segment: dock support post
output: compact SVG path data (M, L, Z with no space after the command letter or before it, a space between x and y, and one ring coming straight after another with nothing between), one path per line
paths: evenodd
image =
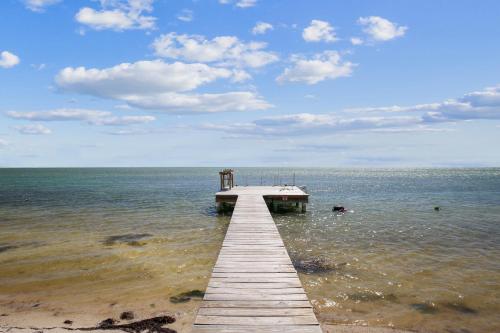
M302 205L302 207L301 212L304 213L306 212L306 208L307 204L303 202Z

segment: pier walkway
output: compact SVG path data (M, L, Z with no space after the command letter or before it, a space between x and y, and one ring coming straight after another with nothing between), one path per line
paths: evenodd
M237 200L228 230L193 327L193 333L247 333L252 332L269 333L273 332L306 333L321 333L320 327L287 252L264 199L266 187L245 187L219 193L228 196L233 191L237 191ZM307 195L295 186L290 190L292 195ZM272 194L284 195L277 190L273 189Z

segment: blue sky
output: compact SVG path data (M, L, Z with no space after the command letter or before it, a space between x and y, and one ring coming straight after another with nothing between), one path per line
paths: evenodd
M345 167L423 167L500 166L500 42L500 1L393 1L175 0L5 0L0 3L0 166L322 166Z

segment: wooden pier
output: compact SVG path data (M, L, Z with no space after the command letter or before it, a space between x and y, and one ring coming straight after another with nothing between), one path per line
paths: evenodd
M321 329L284 245L277 228L268 209L265 199L306 204L308 195L296 186L256 186L254 187L236 187L217 193L216 198L218 203L236 202L229 227L193 328L193 333L247 333L251 332L270 333L284 332L295 333L321 333Z

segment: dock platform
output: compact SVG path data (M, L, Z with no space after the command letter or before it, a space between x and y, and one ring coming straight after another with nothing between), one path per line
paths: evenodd
M295 186L285 190L278 187L255 186L253 187L237 187L230 190L217 193L217 200L235 200L235 206L229 227L193 327L193 333L248 333L252 332L269 333L287 332L292 333L321 333L321 329L299 279L265 201L265 197L280 196L280 201L285 194L296 200L307 200L307 194Z

